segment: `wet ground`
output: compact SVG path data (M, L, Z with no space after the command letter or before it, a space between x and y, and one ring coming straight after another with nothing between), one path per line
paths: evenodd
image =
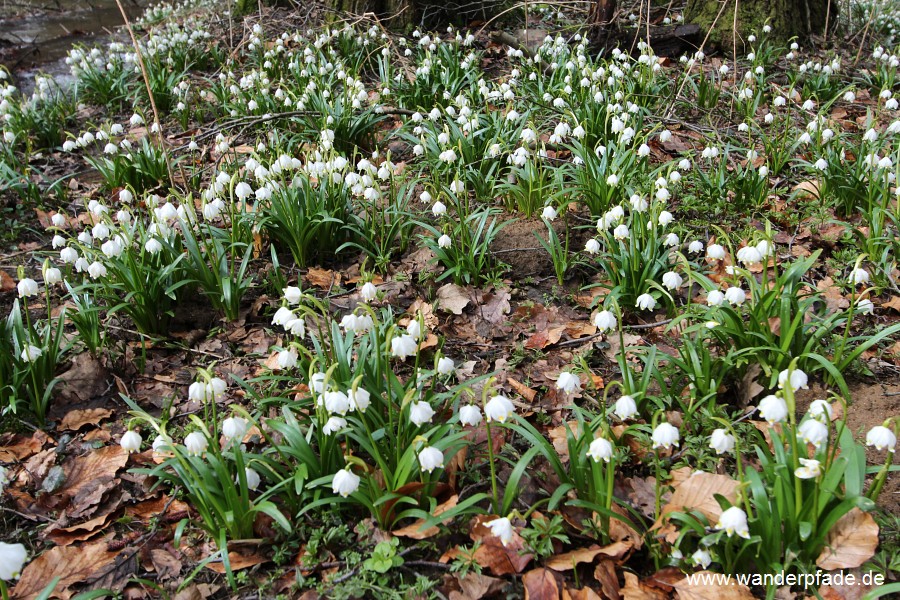
M124 23L116 0L0 0L0 63L6 66L17 77L19 85L26 93L34 73L38 71L48 72L63 81L69 72L64 60L69 49L76 43L91 44L105 41L116 28ZM148 2L144 0L120 0L130 18L137 16Z

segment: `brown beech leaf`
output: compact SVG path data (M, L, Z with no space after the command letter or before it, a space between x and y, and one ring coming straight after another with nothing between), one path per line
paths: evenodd
M13 591L12 597L21 600L29 600L37 597L54 578L59 577L53 596L68 600L73 594L68 587L87 580L114 562L118 553L108 551L106 541L100 541L96 543L77 546L55 547L37 557L26 566L17 585Z
M525 593L525 600L558 600L560 597L560 589L559 584L553 572L547 569L539 568L528 572L523 576L522 581Z
M443 286L436 291L437 300L437 309L457 315L461 315L466 306L472 301L467 291L463 288L451 283Z
M563 334L566 330L565 326L550 328L537 332L530 336L528 340L524 343L525 348L532 349L542 349L559 342Z
M88 516L95 506L100 503L104 494L109 490L118 485L118 481L115 477L119 470L126 465L128 458L127 452L118 445L103 447L84 456L67 461L64 465L66 480L64 487L58 492L70 500L69 513L72 517L83 517Z
M701 472L695 472L676 487L670 500L663 509L661 517L653 527L660 527L666 515L673 512L688 512L692 510L696 510L704 514L710 523L717 522L722 510L713 495L720 494L733 503L737 501L738 482L728 476Z
M242 554L232 550L228 555L231 569L235 571L241 570L264 563L268 560L263 556L254 553L250 554ZM226 571L224 565L221 561L206 564L206 568L223 575Z
M111 515L108 513L79 524L61 528L54 528L53 524L44 531L45 536L59 546L68 546L76 542L84 541L100 533Z
M478 515L472 521L470 527L470 537L474 542L482 542L474 554L475 561L484 568L488 569L496 576L509 575L522 572L532 559L532 555L524 552L524 542L518 532L514 531L513 538L507 546L503 545L498 537L494 536L485 524L498 517L490 515Z
M564 585L561 598L563 600L602 600L602 597L597 592L590 588L586 587L579 589L570 588Z
M706 571L700 571L673 584L676 591L678 600L753 600L754 596L749 589L732 578L727 582L719 582L714 579L716 574Z
M15 278L8 274L6 271L0 270L0 293L9 293L17 289L17 284Z
M642 583L636 575L628 571L623 571L625 584L620 591L621 596L626 600L668 600L669 595L661 590L655 588Z
M881 306L886 308L890 308L897 312L900 312L900 296L893 296L890 300L881 304Z
M619 600L620 596L620 586L616 568L616 563L608 559L604 559L594 568L594 578L600 585L601 592L606 599L613 600Z
M305 277L307 282L316 287L323 289L328 289L335 285L339 285L341 281L341 274L334 271L311 267L308 271Z
M0 461L5 463L25 460L41 451L43 447L51 439L43 431L38 430L29 437L19 434L8 434L1 437L0 440Z
M519 394L526 400L529 402L533 402L537 394L536 390L531 389L511 376L507 378L507 383Z
M439 528L435 525L425 528L421 527L425 524L425 519L419 519L413 523L404 527L393 531L393 535L400 537L407 537L412 539L421 540L429 538L439 533ZM447 500L436 507L433 514L434 516L438 516L450 509L456 506L459 498L458 494L454 494Z
M496 325L505 321L505 315L509 314L511 307L509 301L511 297L510 293L504 290L500 290L492 294L484 294L481 299L482 304L478 310L481 317L488 322Z
M878 545L879 527L871 515L857 508L853 508L838 520L827 536L826 544L816 562L817 566L824 570L844 569L858 567L873 556Z
M562 571L574 569L578 564L585 563L592 563L598 556L602 555L611 558L619 558L628 552L634 545L626 541L620 541L602 547L595 545L588 548L584 548L575 550L554 556L549 559L545 562L545 566L556 571Z
M507 582L501 579L475 573L467 573L465 577L455 576L456 580L460 587L459 591L451 591L449 595L449 600L479 600L485 597L493 597L498 594L507 586Z
M112 415L112 410L101 408L91 408L93 409L74 410L67 413L58 427L62 430L68 430L75 431L89 424L98 425L100 421Z

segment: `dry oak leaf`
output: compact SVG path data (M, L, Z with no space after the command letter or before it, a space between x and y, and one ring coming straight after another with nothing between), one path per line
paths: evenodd
M51 597L69 599L73 594L68 587L86 581L114 562L118 553L108 551L106 541L100 541L96 543L77 546L55 547L37 557L26 566L18 583L12 593L12 597L18 600L29 600L37 597L54 578L60 578Z
M706 571L700 571L675 583L676 597L679 600L754 600L754 596L747 587L739 583L733 578L720 582L716 579L717 574Z
M560 597L560 587L555 575L552 571L543 568L539 568L528 572L523 576L522 581L524 588L525 596L525 600L558 600Z
M457 315L461 315L466 306L472 301L467 291L463 288L451 283L443 286L436 291L437 301L437 309Z
M439 528L435 525L425 528L421 527L425 524L426 520L424 518L418 520L411 524L399 529L392 531L393 535L400 537L407 537L412 539L421 540L429 538L439 533ZM459 497L458 494L454 494L447 500L436 507L432 515L436 517L457 505ZM445 523L449 522L449 518L446 522Z
M653 525L654 529L662 526L665 516L673 512L688 512L692 510L696 510L702 513L711 524L717 522L722 510L714 496L719 493L732 503L736 503L739 483L729 476L700 472L695 472L676 487L670 500L663 509L660 519Z
M817 566L824 570L854 568L861 565L873 556L878 545L879 527L871 515L857 508L853 508L838 520L827 536L826 544L816 562Z

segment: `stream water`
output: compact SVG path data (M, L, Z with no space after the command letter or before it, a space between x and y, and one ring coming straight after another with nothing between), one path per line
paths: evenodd
M34 73L41 71L55 76L60 83L65 83L69 70L64 61L67 53L72 46L79 43L88 44L104 42L115 28L123 24L122 16L115 0L0 0L0 62L14 73L23 92L30 90ZM146 4L146 0L120 0L130 18L137 17Z

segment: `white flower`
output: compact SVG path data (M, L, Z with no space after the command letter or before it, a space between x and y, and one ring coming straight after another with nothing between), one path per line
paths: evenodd
M678 429L667 422L662 422L653 431L651 438L653 443L651 448L661 448L668 449L674 446L677 447L679 444L680 435Z
M253 192L252 187L248 184L244 182L240 182L234 187L234 192L238 199L243 200L249 197Z
M447 357L441 357L438 361L437 368L437 372L442 375L448 375L454 372L455 364L451 358Z
M89 265L87 269L88 273L92 279L96 279L107 276L107 269L101 262L95 261Z
M285 330L296 336L301 337L301 338L305 336L305 323L304 319L300 318L295 318L290 320L286 323L284 325Z
M154 452L171 452L172 440L168 435L164 434L158 434L154 440L152 444L152 448Z
M162 250L162 245L160 241L155 238L151 238L145 243L144 248L148 253L152 254L156 254Z
M441 248L448 248L451 246L452 242L451 238L446 234L442 234L438 240L438 246Z
M572 393L578 391L580 388L580 381L578 376L568 372L561 372L558 377L556 384L557 389L561 390L565 393Z
M703 549L699 549L692 554L691 559L694 564L701 567L702 569L706 569L712 562L712 558L710 554L707 550Z
M591 458L596 462L604 461L608 463L614 454L614 448L610 441L602 437L598 437L592 441L587 452L587 456Z
M421 339L421 327L417 319L413 319L408 323L407 328L407 333L411 336L416 339Z
M866 298L862 298L857 301L856 306L857 311L861 314L870 314L874 312L874 305L870 299Z
M746 294L741 288L737 287L729 287L725 292L724 297L725 301L732 305L737 306L741 305L746 299Z
M770 425L784 421L788 414L788 408L786 403L783 399L773 395L768 395L760 401L758 409L760 414Z
M277 356L277 365L278 369L291 369L295 367L297 363L298 357L296 350L292 348L280 351Z
M601 333L615 329L617 325L617 320L615 315L610 311L604 310L599 312L594 316L593 323Z
M295 318L294 314L289 308L282 306L276 312L273 316L272 323L274 325L283 326L287 323Z
M139 433L132 430L128 430L121 436L120 445L126 452L130 453L139 451L142 443L142 439Z
M471 404L463 405L459 410L459 420L462 425L476 426L482 421L482 414L480 408Z
M201 433L196 431L189 434L185 437L184 444L189 455L200 455L204 453L208 446L208 439Z
M362 287L360 291L360 295L364 302L370 302L376 299L378 294L376 286L371 282L366 282Z
M629 230L626 224L620 224L614 229L613 234L615 239L621 241L628 239L629 235Z
M261 482L261 477L253 468L245 467L245 478L248 490L256 490L259 486Z
M322 428L322 431L327 437L342 430L347 427L347 421L343 418L335 416L331 416Z
M446 213L447 209L446 205L440 201L437 201L432 207L432 213L437 217L444 215ZM422 197L424 202L425 195L428 192L423 192ZM428 196L430 200L430 193Z
M674 232L667 235L664 240L664 245L668 247L675 247L679 245L680 241L678 236Z
M289 286L283 289L283 294L286 301L291 305L295 305L299 304L302 298L302 292L299 287Z
M360 483L360 477L356 475L347 469L342 469L333 476L332 485L333 493L346 498L347 497L358 490Z
M897 441L896 435L887 427L879 425L874 427L867 433L866 440L866 445L874 447L879 451L887 450L889 452L895 452L895 448Z
M708 292L706 300L708 306L719 306L723 304L725 300L725 295L719 290L715 289Z
M679 288L683 284L683 279L677 272L671 271L664 274L662 278L663 286L670 290L674 290Z
M393 338L391 341L391 347L392 355L403 360L410 356L413 356L417 353L418 345L414 337L408 334L406 334Z
M710 438L710 442L709 447L714 450L719 454L730 452L735 448L735 438L724 429L720 428L714 430Z
M611 174L607 177L606 182L609 186L614 187L618 184L619 180L618 176L615 173Z
M663 210L658 217L658 221L659 225L664 227L668 225L674 221L674 217L670 211Z
M746 266L757 264L761 262L763 257L757 248L753 246L747 246L738 250L736 259Z
M793 371L785 370L780 372L778 378L778 388L783 389L786 383L787 383L792 391L795 391L799 389L808 389L808 377L802 370L794 369Z
M349 397L341 391L329 391L324 394L323 399L324 406L329 413L335 413L340 415L344 415L350 410L350 404Z
M362 388L356 388L349 391L347 396L348 396L349 407L351 411L359 410L361 412L365 412L371 403L371 394L366 390Z
M0 542L0 580L9 581L18 578L22 570L27 559L27 552L23 544L11 544Z
M506 397L502 395L498 395L491 398L487 403L484 410L487 422L495 421L504 422L514 413L514 407L511 401Z
M832 414L833 412L831 404L827 401L822 399L815 399L810 405L808 409L808 416L822 421L827 422L831 420Z
M869 275L867 271L861 268L854 268L851 272L849 278L850 283L854 285L858 285L868 283L870 279Z
M729 537L735 534L743 538L750 539L746 512L739 508L740 507L733 506L722 512L714 529L720 530L724 530Z
M819 460L799 458L799 462L803 465L795 470L795 476L801 479L813 479L818 477L822 472Z
M504 517L505 518L500 518L484 523L491 531L492 535L500 539L503 546L507 546L513 539L514 531L511 523L508 518Z
M542 212L542 218L551 221L557 218L557 211L553 207L548 205L549 206L545 206Z
M241 417L231 417L226 419L222 423L222 432L225 438L229 440L235 439L242 440L249 428L249 424L247 420Z
M635 306L642 310L653 310L656 306L656 301L654 297L648 293L644 293L637 298Z
M718 244L712 244L707 247L707 258L715 260L721 260L725 258L726 252L724 247Z
M38 284L34 279L26 278L19 281L17 285L18 294L19 298L30 297L38 294Z
M798 429L798 435L805 442L813 445L817 448L821 447L823 443L827 441L828 435L828 426L815 418L803 420Z
M21 359L26 362L33 362L37 360L41 357L43 353L41 349L32 345L28 344L24 346L24 347L20 355Z
M420 401L411 405L409 415L410 421L417 426L420 426L431 421L435 413L435 412L429 403L425 401Z
M614 412L619 419L625 420L637 414L638 410L636 403L633 397L629 395L622 395L616 402L614 406Z
M418 451L418 458L421 470L428 473L432 472L437 468L443 467L444 456L442 452L434 447L427 446Z

